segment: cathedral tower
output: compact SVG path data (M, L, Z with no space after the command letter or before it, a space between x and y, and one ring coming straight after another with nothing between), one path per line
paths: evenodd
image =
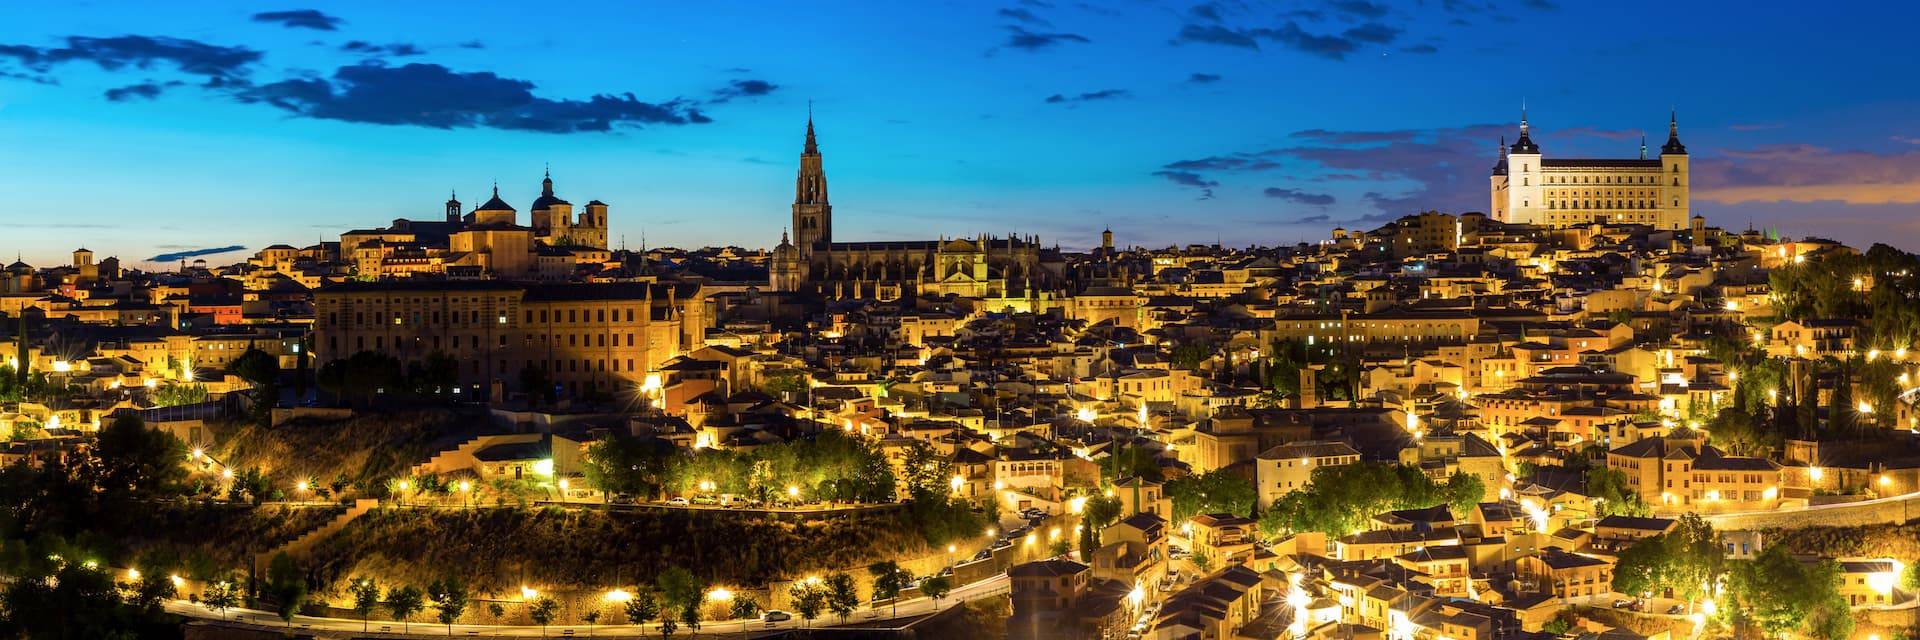
M796 184L796 196L792 209L793 219L794 243L803 256L810 256L817 248L824 249L824 245L832 241L831 211L821 155L817 146L812 120L809 116L805 141Z

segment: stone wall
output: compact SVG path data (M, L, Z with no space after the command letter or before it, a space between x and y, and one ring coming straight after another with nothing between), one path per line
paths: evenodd
M1796 528L1815 526L1859 526L1875 524L1897 524L1920 518L1920 492L1868 501L1819 506L1797 509L1706 515L1705 519L1718 530L1750 530Z

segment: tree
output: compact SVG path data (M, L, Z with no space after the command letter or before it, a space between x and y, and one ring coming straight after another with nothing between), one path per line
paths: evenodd
M657 495L667 481L671 458L674 454L671 445L658 441L625 436L616 436L598 441L588 448L583 467L585 478L594 487L610 495L624 495L651 498Z
M183 465L187 452L184 444L169 432L147 429L138 416L122 413L98 433L95 448L94 481L106 498L161 496L174 492L184 481L188 473Z
M1261 517L1260 527L1266 536L1276 537L1286 532L1319 531L1334 537L1343 536L1363 528L1372 516L1389 510L1418 509L1444 505L1464 511L1483 496L1484 486L1478 479L1457 474L1445 484L1435 483L1419 468L1405 465L1363 462L1346 465L1316 467L1311 474L1308 485L1281 498Z
M875 601L886 600L892 601L893 610L897 618L898 596L907 585L910 576L894 560L884 560L868 565L868 572L872 575L873 595Z
M943 496L951 492L950 478L954 477L951 458L942 454L927 441L915 439L907 444L903 453L902 469L909 492Z
M270 421L271 411L278 403L280 370L277 357L251 346L231 363L228 371L253 385L255 392L254 396L255 418L258 423L264 425Z
M528 604L528 615L531 620L542 627L542 637L544 637L547 625L552 621L558 608L558 603L549 596L540 596Z
M697 609L704 597L705 588L701 580L683 567L671 566L659 574L655 582L666 610L685 617L684 610L690 608ZM689 629L696 629L695 625L689 624Z
M220 612L223 621L227 610L238 606L241 601L240 589L230 580L223 579L207 583L201 596L201 602L210 608Z
M671 636L678 627L678 623L671 617L664 617L660 623L660 630L663 638L667 638Z
M732 618L742 620L742 633L746 632L746 622L758 615L759 608L757 603L749 598L737 596L731 603L729 613Z
M925 578L921 584L921 592L934 601L935 609L939 609L939 601L946 597L952 590L951 578L942 575Z
M370 616L380 603L380 589L377 583L373 578L364 577L355 580L350 584L348 589L353 599L353 611L363 617L363 632L368 629Z
M659 615L660 611L659 605L652 591L643 589L636 593L632 599L625 603L624 610L629 624L636 625L643 625L649 623Z
M437 611L439 620L447 626L448 634L451 637L451 624L463 614L469 603L469 594L464 584L455 578L446 578L431 583L428 588L428 595Z
M824 591L815 583L808 581L798 581L789 586L789 592L793 605L805 624L810 627L811 620L816 619L825 607L826 599Z
M695 599L683 605L680 609L680 622L692 632L697 634L701 627L702 615L699 599Z
M1668 532L1637 541L1621 553L1617 562L1611 586L1615 592L1638 596L1650 595L1657 590L1671 590L1681 599L1694 601L1707 595L1706 586L1717 582L1724 568L1724 551L1712 526L1696 514L1689 513L1682 516Z
M1201 475L1178 478L1165 482L1165 493L1172 502L1172 520L1176 522L1184 521L1194 515L1204 513L1227 513L1249 517L1257 498L1256 493L1252 483L1226 469L1218 469Z
M424 602L424 594L420 589L409 585L395 588L390 588L387 594L386 603L395 620L403 622L403 633L409 629L409 619L423 608Z
M592 637L594 633L594 627L601 617L601 611L597 608L590 610L582 615L582 620L589 625L589 637Z
M276 605L276 612L290 628L292 619L306 600L308 588L305 576L290 556L285 553L276 553L270 560L266 583L266 592Z
M1635 517L1644 517L1651 514L1651 508L1629 484L1629 480L1624 472L1604 467L1593 467L1586 473L1586 488L1588 495L1599 501L1599 509L1602 515L1619 515Z
M825 581L828 606L844 623L857 607L859 601L855 583L851 576L845 573L834 573L827 577Z
M1838 592L1840 573L1838 566L1830 560L1809 564L1802 563L1778 546L1769 546L1754 560L1736 563L1730 574L1729 589L1738 613L1771 636L1797 630L1810 636L1833 640L1845 639L1851 632L1852 622L1847 602Z

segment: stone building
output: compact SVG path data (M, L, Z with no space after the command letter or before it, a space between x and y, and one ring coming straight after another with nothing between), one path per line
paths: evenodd
M1519 138L1509 147L1502 139L1502 154L1490 177L1491 213L1494 221L1555 227L1581 226L1594 223L1647 225L1662 230L1681 230L1689 227L1690 195L1689 156L1677 133L1677 117L1670 118L1669 137L1657 158L1648 158L1644 137L1638 159L1547 158L1533 138L1523 111Z

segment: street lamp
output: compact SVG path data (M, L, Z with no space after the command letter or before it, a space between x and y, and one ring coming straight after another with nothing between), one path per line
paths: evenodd
M463 503L469 508L471 508L471 483L467 480L462 479L457 485L458 490L462 495Z
M616 603L625 603L633 599L633 593L618 588L609 590L604 596L604 599L609 602Z
M535 589L525 585L520 586L520 593L524 601L525 600L530 601L538 597L539 592Z

